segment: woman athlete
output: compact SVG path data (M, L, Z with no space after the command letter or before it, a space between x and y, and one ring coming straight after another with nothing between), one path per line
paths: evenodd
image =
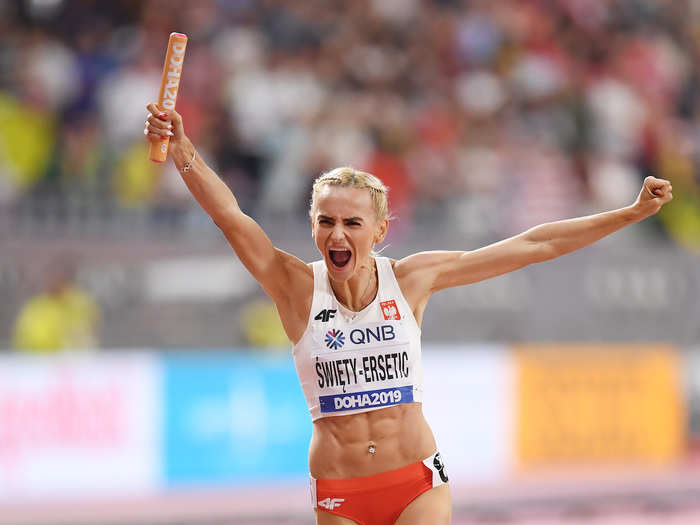
M590 216L539 225L523 233L475 251L435 251L418 253L396 261L374 255L373 248L385 238L388 226L387 190L375 176L341 167L319 177L314 184L311 205L312 235L323 260L309 264L275 247L257 223L241 211L232 192L202 160L185 134L181 117L176 111L161 111L151 103L144 133L152 143L170 136L170 155L192 194L225 235L239 258L276 304L284 329L294 346L295 365L314 421L309 460L313 505L318 525L449 524L452 504L446 475L431 429L424 418L421 406L420 326L426 304L433 293L446 288L473 283L572 252L653 214L673 198L670 182L647 176L634 205Z

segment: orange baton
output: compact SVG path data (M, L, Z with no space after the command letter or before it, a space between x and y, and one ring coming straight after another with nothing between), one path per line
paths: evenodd
M162 76L158 101L158 105L159 109L172 110L175 108L176 99L182 72L182 68L188 37L184 34L174 32L170 34ZM163 162L166 160L169 144L169 137L164 137L157 143L151 142L149 149L149 159L155 162Z

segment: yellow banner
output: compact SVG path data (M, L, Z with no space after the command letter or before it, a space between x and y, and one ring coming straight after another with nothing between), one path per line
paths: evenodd
M547 345L543 346L519 346L515 347L516 365L517 460L520 468L596 465L635 465L658 466L670 464L680 458L683 451L685 423L678 354L671 347L656 345Z

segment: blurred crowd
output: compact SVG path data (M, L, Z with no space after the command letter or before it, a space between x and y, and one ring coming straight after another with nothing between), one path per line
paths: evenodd
M344 164L376 173L390 188L390 204L399 232L422 220L466 234L494 237L515 233L540 222L627 205L633 201L644 177L651 174L672 180L676 199L659 218L664 230L684 246L700 249L700 3L696 0L136 0L97 2L86 0L10 0L0 5L0 206L14 213L37 201L54 209L97 202L100 213L113 209L146 211L150 220L177 226L195 205L172 166L149 163L142 131L146 103L156 99L168 34L176 30L190 36L177 105L185 120L185 129L204 158L234 190L243 208L254 216L304 217L311 183L320 172Z

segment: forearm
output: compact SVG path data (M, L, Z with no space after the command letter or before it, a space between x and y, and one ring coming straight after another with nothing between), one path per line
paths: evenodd
M598 240L642 219L642 218L632 205L623 208L593 215L539 225L529 230L524 233L525 239L529 242L546 246L547 259L566 254L584 247Z
M199 154L194 154L195 148L189 139L185 137L176 144L171 144L170 153L174 163L190 192L201 206L220 227L225 216L230 215L232 210L238 210L238 204L233 193L214 171L209 168ZM183 173L183 167L190 162L190 169Z

